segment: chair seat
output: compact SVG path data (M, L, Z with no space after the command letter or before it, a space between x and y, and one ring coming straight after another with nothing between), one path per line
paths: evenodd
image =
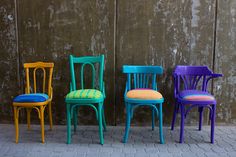
M181 99L183 99L189 101L211 101L215 100L214 95L213 97L210 93L202 91L196 90L183 90L185 91L181 91L179 95Z
M103 98L103 95L101 91L94 89L82 89L84 90L79 90L73 91L66 95L66 99L98 99Z
M158 99L162 99L164 97L161 95L162 94L154 90L150 89L144 89L140 88L138 89L134 89L127 92L126 96L127 98L136 99L154 100Z
M14 98L13 102L23 102L21 103L26 102L43 102L48 100L49 98L47 94L39 93L33 93L31 94L23 94L18 96Z

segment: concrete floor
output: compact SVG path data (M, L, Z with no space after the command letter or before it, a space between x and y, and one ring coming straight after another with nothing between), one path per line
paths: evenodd
M99 143L98 130L98 126L79 126L77 132L72 134L72 144L68 145L66 143L66 126L54 126L53 131L50 131L48 126L45 127L46 143L42 145L40 142L41 138L39 125L32 125L31 131L27 131L27 125L20 125L20 133L19 144L14 144L15 134L15 130L13 125L0 124L0 156L9 157L66 157L64 156L73 157L77 156L82 157L157 157L201 157L205 156L216 157L236 157L236 126L217 126L215 134L215 144L210 144L210 126L204 126L202 131L197 131L197 127L186 127L185 132L185 144L178 144L179 134L179 128L177 128L173 131L170 131L169 127L164 127L165 144L161 145L159 142L158 127L155 131L151 131L151 127L131 127L131 129L128 143L124 145L121 141L123 137L124 127L119 126L117 127L108 127L107 132L104 133L105 139L105 143L102 147Z

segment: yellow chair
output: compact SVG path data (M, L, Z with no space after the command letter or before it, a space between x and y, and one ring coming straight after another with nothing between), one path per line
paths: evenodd
M40 119L41 127L42 143L46 142L45 141L44 134L44 111L47 105L48 105L48 110L50 126L50 129L52 129L52 112L51 103L53 94L52 83L52 75L53 71L54 63L36 62L34 63L25 63L24 66L25 71L26 75L26 83L25 94L20 95L14 98L13 102L14 112L14 117L16 133L16 143L18 143L19 135L19 128L18 124L19 110L23 108L26 108L28 129L30 129L30 118L31 110L35 108L38 113L39 119ZM43 71L42 93L38 93L39 89L41 88L37 88L37 77L36 73L39 69ZM31 89L30 78L31 74L33 77L33 93L31 93Z

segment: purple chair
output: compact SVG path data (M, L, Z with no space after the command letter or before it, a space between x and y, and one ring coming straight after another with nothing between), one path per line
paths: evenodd
M172 122L171 129L172 130L174 130L174 126L176 118L176 115L180 112L181 116L180 133L180 142L181 144L184 140L184 120L191 109L195 107L198 107L199 117L199 130L201 130L202 126L202 124L203 108L207 108L210 110L211 130L211 143L214 143L214 132L215 120L216 102L215 98L207 91L207 86L209 81L213 78L221 77L224 75L220 74L215 74L210 70L209 70L207 66L177 66L173 74L174 79L174 83L175 105Z

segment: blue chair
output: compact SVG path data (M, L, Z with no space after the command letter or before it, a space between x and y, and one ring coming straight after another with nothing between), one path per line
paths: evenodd
M157 87L156 76L159 75L163 74L163 68L160 66L136 66L124 65L123 68L123 73L127 74L126 88L125 91L124 97L126 108L126 127L123 142L126 143L128 139L129 132L131 119L132 119L134 110L138 107L141 106L149 106L152 110L152 130L154 130L155 118L156 115L159 119L159 127L160 143L163 144L164 140L162 128L163 124L162 115L162 104L164 101L164 99L160 93L158 92Z

